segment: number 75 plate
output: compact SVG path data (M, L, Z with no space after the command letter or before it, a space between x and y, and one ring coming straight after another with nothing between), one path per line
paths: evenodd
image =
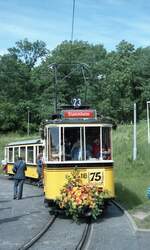
M102 184L104 181L104 175L103 171L91 171L89 172L88 173L88 178L90 182L95 183Z

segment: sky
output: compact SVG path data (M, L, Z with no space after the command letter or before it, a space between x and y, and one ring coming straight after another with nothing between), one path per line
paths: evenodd
M140 47L145 47L150 45L150 0L75 0L74 25L73 40L81 40L89 42L91 44L102 44L109 51L115 50L120 41L125 40L133 44L135 48ZM43 40L46 44L48 49L52 50L58 46L62 41L71 39L72 25L73 0L0 0L0 55L7 53L7 49L15 46L15 43L26 38L31 42L38 40Z

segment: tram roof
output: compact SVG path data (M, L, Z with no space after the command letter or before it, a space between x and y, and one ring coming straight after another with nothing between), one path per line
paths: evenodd
M80 120L76 119L72 120L72 121L68 119L69 120L65 119L67 120L47 120L45 124L46 125L57 125L55 126L60 125L74 125L76 126L85 124L83 125L95 125L105 127L112 127L114 126L110 123L101 123L95 120Z
M7 146L23 145L30 144L41 144L42 143L40 138L36 139L32 139L28 140L17 141L8 143Z
M42 127L44 128L44 126L49 125L64 125L77 125L84 124L89 126L90 124L104 127L111 127L114 129L118 128L117 127L116 121L112 118L104 116L96 112L96 110L88 108L87 106L83 108L83 107L78 108L74 109L69 109L68 105L67 108L60 111L60 112L52 114L48 119L42 121L41 126Z

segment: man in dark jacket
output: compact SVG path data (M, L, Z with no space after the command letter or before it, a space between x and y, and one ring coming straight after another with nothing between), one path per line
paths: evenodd
M25 178L25 172L27 168L26 169L26 165L25 161L23 161L21 157L18 157L18 161L14 163L13 171L14 173L14 199L22 199L23 187L24 182Z

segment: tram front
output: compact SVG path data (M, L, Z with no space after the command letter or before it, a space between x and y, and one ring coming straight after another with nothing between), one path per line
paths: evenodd
M107 190L112 198L114 197L114 183L113 170L112 147L112 125L103 121L97 115L96 110L79 108L77 109L66 109L52 119L46 122L44 129L45 147L45 156L44 179L44 185L45 201L50 204L54 202L60 194L61 189L65 183L66 179L66 175L70 175L72 171L76 168L78 169L83 182L84 183L97 183L103 190Z

